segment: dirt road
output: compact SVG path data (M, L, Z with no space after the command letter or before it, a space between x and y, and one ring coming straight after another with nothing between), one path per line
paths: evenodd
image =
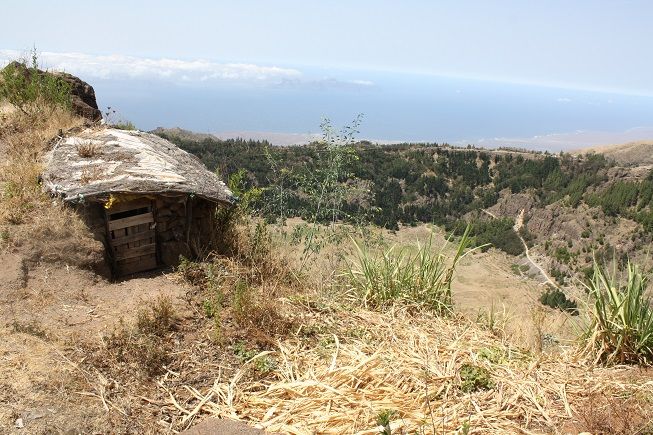
M544 278L546 283L551 285L555 288L558 288L558 286L551 278L547 273L543 267L541 266L531 257L529 248L526 242L521 235L519 231L523 225L524 213L524 209L521 209L518 215L515 220L513 228L515 232L524 246L525 254L527 259L540 273ZM497 219L497 216L491 212L483 208L482 211L493 218Z

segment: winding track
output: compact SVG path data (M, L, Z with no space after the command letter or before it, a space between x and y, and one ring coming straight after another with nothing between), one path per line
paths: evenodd
M519 231L523 225L524 209L521 209L516 219L514 224L513 229L519 238L523 245L525 250L525 255L528 261L534 266L538 269L541 274L545 279L545 283L551 284L554 288L559 288L558 286L551 278L546 272L544 268L537 263L530 255L529 247L519 232ZM494 214L488 210L482 209L483 212L495 219L499 218Z

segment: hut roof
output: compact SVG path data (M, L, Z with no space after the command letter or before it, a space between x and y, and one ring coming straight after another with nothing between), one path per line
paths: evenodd
M66 201L107 200L111 194L193 194L214 202L234 203L233 194L218 177L207 169L198 158L180 149L170 142L153 134L137 131L128 131L110 128L95 129L86 130L74 136L67 136L60 140L46 156L46 167L43 176L43 184L46 191L61 197Z

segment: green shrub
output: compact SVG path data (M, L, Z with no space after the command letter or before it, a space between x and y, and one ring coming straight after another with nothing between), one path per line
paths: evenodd
M469 244L469 227L463 235L451 260L444 254L444 247L438 252L434 252L432 237L423 245L418 243L416 253L411 253L406 247L395 252L394 246L378 255L374 255L354 241L357 254L356 262L350 265L344 275L348 277L350 288L363 298L364 305L379 308L400 301L427 307L434 312L442 314L451 312L453 307L451 292L451 284L458 261L469 252L467 248Z
M567 278L567 274L555 266L551 268L550 273L558 284L561 285L565 285L566 283Z
M71 88L69 84L55 74L39 70L38 65L38 56L35 49L31 54L31 63L24 59L12 62L0 71L0 101L5 100L28 116L40 115L45 111L52 111L59 107L67 109L71 109Z
M118 129L124 130L131 131L137 130L136 126L130 121L120 121L116 123L111 125L111 127Z
M499 218L486 221L476 220L468 223L472 226L469 231L469 236L473 238L473 243L478 246L482 246L484 252L492 246L514 256L521 255L524 251L524 246L518 235L514 230L514 221L509 218ZM468 224L461 220L448 226L455 234L460 235L466 230Z
M594 272L591 280L585 285L594 302L591 321L585 333L585 338L590 348L595 350L599 359L606 363L637 363L649 365L653 362L653 311L650 298L644 295L649 281L649 276L643 274L638 266L628 261L625 272L625 280L617 278L616 265L611 273L605 267L594 261Z
M491 378L490 373L486 368L470 364L463 364L459 372L459 374L461 381L460 390L466 393L471 393L477 391L490 389L494 387L494 383Z
M571 260L572 256L572 255L568 250L567 248L563 247L558 247L555 251L554 253L554 257L559 261L564 264L569 264Z
M549 288L540 296L540 302L544 305L548 306L552 308L567 312L573 315L578 315L578 310L576 302L567 298L564 292L558 289Z

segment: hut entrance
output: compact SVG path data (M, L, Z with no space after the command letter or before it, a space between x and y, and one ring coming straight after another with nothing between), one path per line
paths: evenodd
M112 255L115 274L119 276L153 269L157 267L157 251L154 212L154 203L149 198L125 202L119 202L106 211L107 229L107 237Z

